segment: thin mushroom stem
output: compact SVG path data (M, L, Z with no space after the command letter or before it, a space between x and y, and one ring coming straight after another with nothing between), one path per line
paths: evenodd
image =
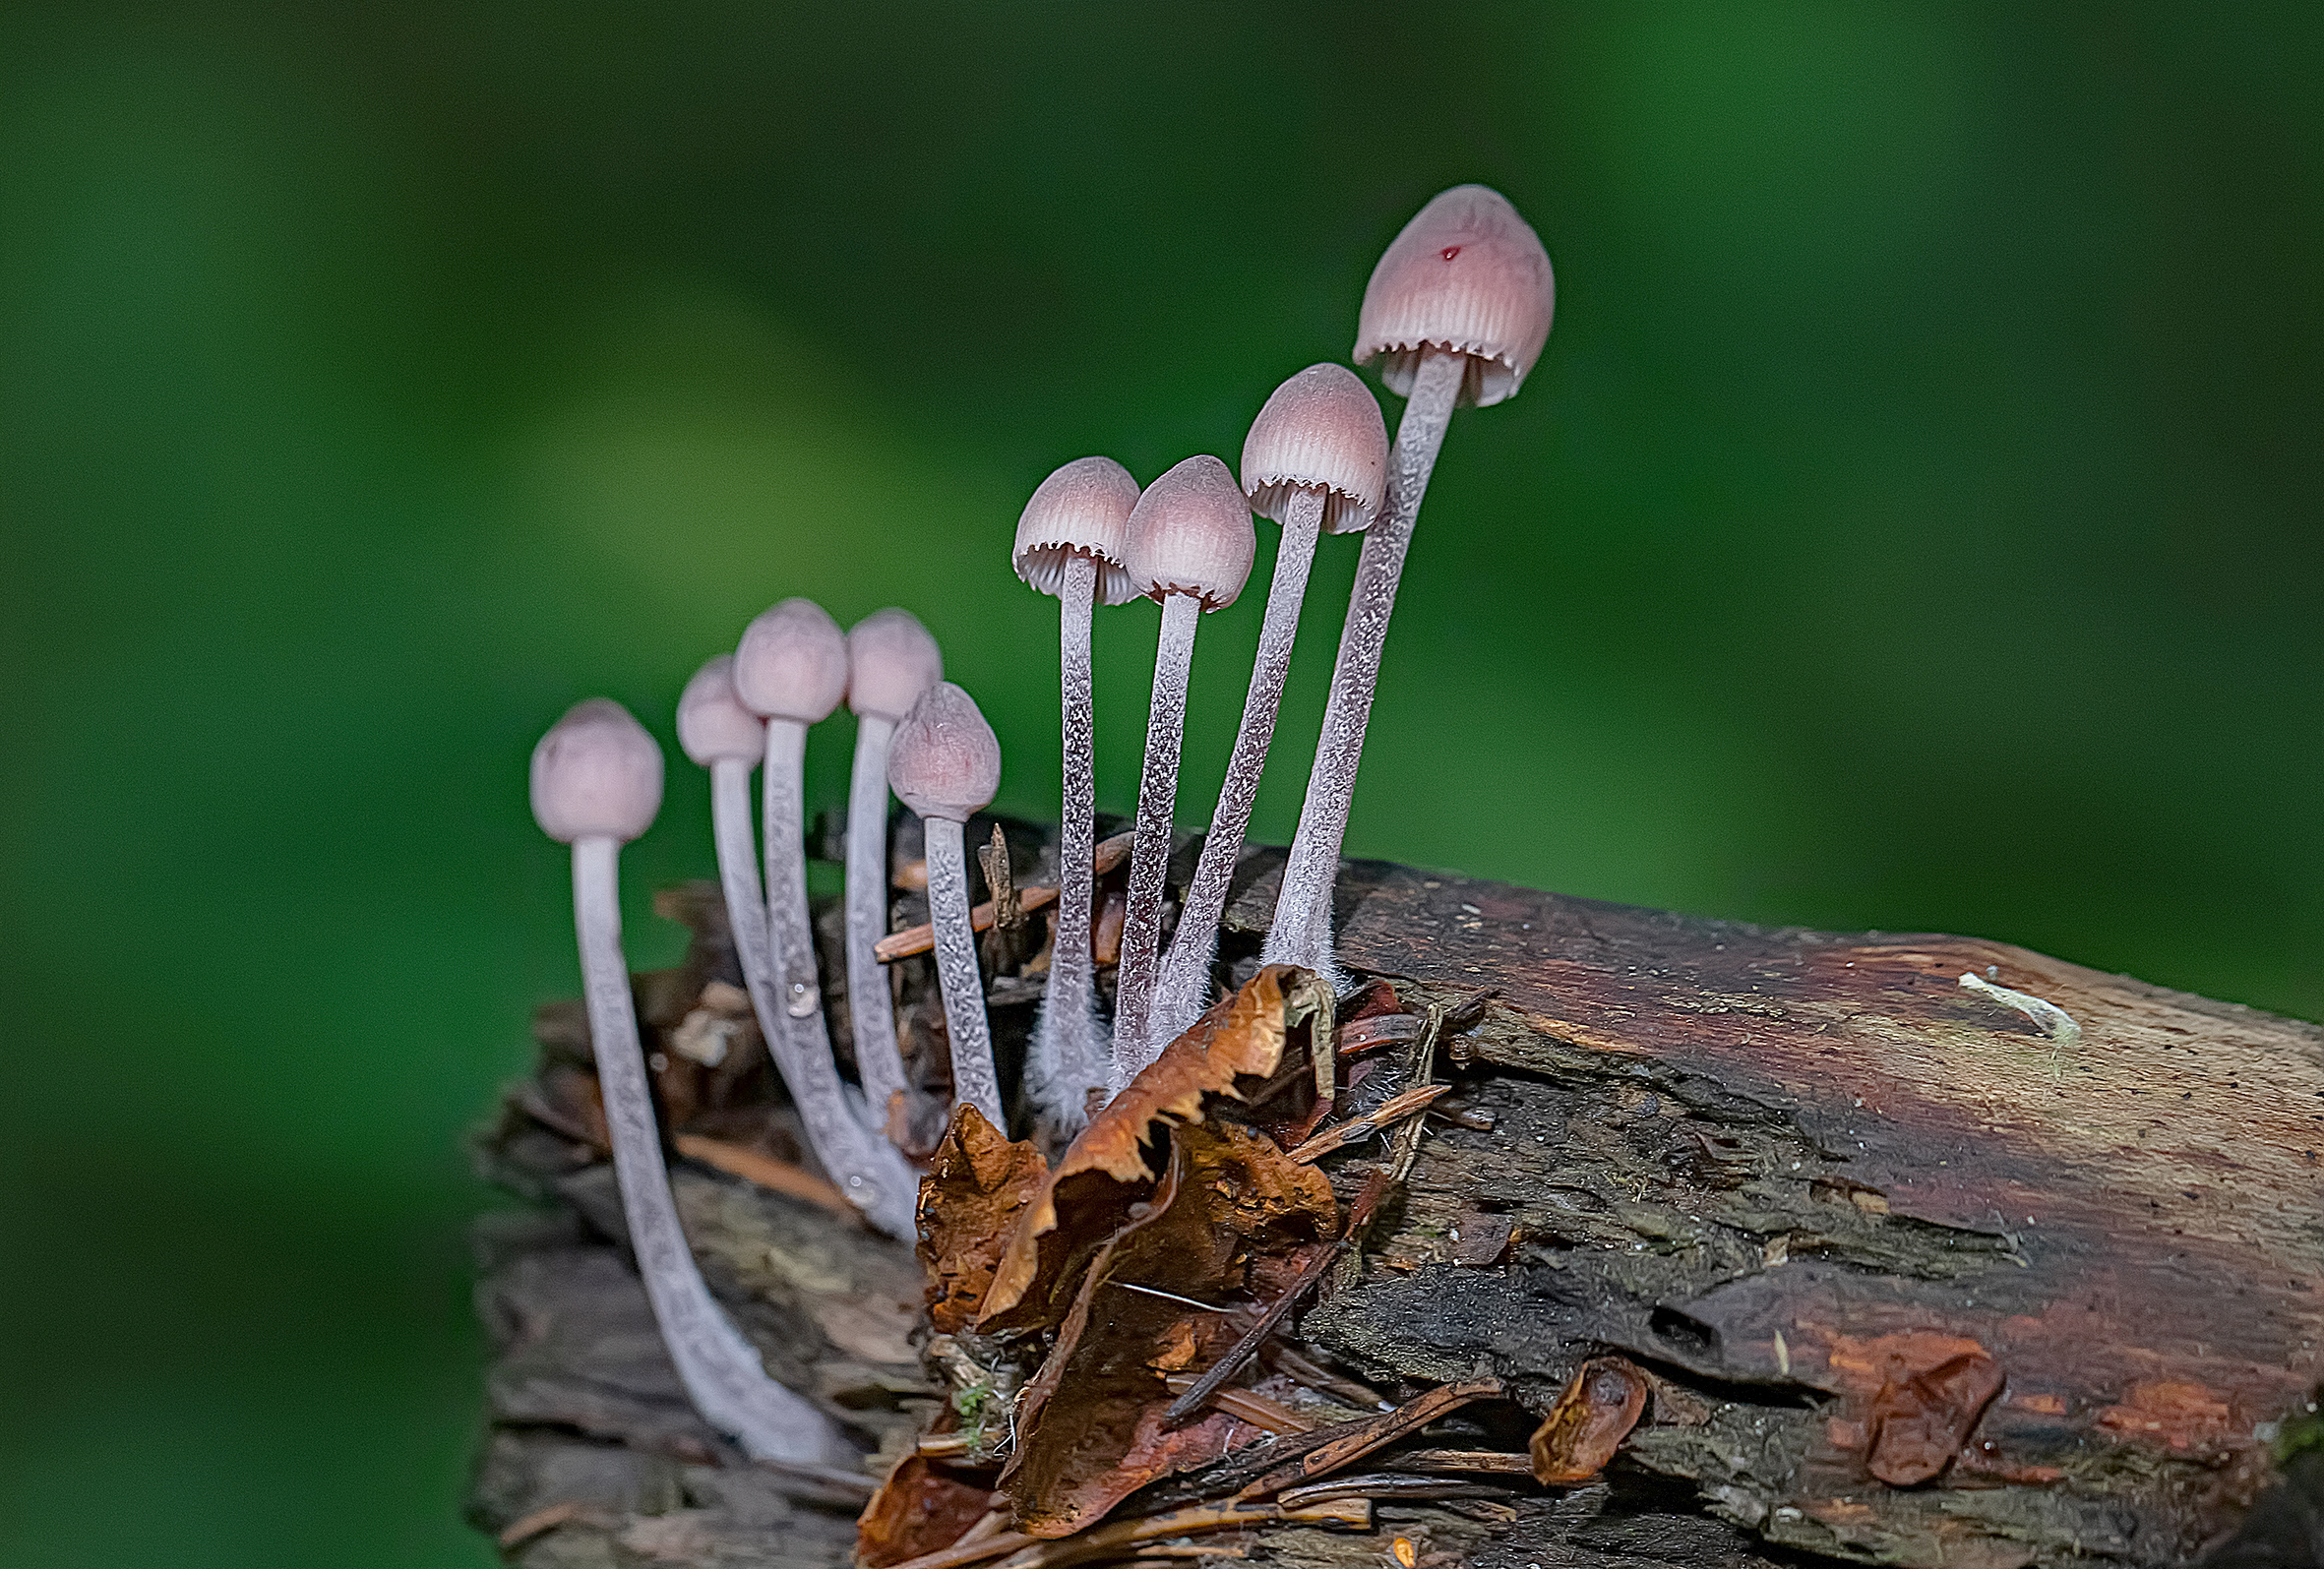
M783 1011L803 1039L811 1032L827 1055L828 1037L823 1023L820 985L806 891L804 861L804 754L807 726L799 721L776 717L767 719L767 749L762 771L762 831L764 835L767 933Z
M955 1100L973 1105L995 1128L1006 1128L968 906L962 823L948 817L925 818L929 901L935 935L935 952L948 1028Z
M613 1149L617 1180L633 1248L653 1313L689 1397L707 1422L734 1436L753 1458L811 1463L850 1461L852 1453L829 1418L810 1402L767 1376L760 1357L711 1297L689 1249L673 1200L649 1094L621 939L618 900L618 842L602 835L581 838L572 844L576 918L592 1047Z
M860 714L851 779L846 846L845 905L848 998L857 1066L875 1126L890 1128L899 1104L907 1111L914 1100L898 1046L888 977L873 951L888 928L887 823L888 815L887 755L896 723L885 716Z
M1095 1007L1091 924L1094 899L1094 800L1092 623L1098 565L1094 558L1077 552L1065 566L1060 597L1063 790L1057 873L1059 893L1052 956L1028 1075L1040 1102L1066 1132L1075 1131L1087 1121L1087 1093L1106 1087L1111 1050Z
M902 1238L914 1236L917 1181L894 1148L868 1133L849 1107L820 1028L811 1043L786 1009L771 952L751 823L748 761L721 757L711 763L713 834L722 888L738 963L769 1052L800 1113L811 1147L832 1180L878 1229Z
M1326 500L1323 490L1304 487L1293 497L1285 516L1250 688L1219 801L1183 906L1174 940L1162 962L1145 1047L1149 1058L1193 1023L1208 1003L1210 974L1232 875L1243 845L1278 715Z
M1281 882L1273 925L1263 948L1263 959L1311 968L1343 993L1347 982L1333 957L1331 935L1332 895L1367 727L1395 597L1413 527L1468 365L1466 355L1430 348L1422 354L1390 456L1386 505L1364 538L1322 726L1300 819Z
M1202 601L1193 594L1170 593L1163 597L1129 889L1118 973L1114 1063L1116 1093L1156 1055L1147 1050L1149 1020L1156 977L1161 906L1172 834L1192 654Z

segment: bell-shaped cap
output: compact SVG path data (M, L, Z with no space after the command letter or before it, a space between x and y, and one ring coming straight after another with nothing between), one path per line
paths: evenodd
M628 710L610 699L592 698L575 705L538 741L530 759L530 801L538 825L553 839L567 843L599 836L625 842L639 838L655 819L663 794L663 757L657 744Z
M723 759L739 760L756 765L765 754L764 723L743 704L733 686L734 656L722 653L705 663L688 683L679 700L676 724L682 749L691 760L703 768Z
M1437 195L1411 219L1383 253L1367 285L1353 358L1360 365L1378 359L1381 379L1393 392L1408 395L1421 352L1427 346L1470 355L1460 400L1484 407L1513 395L1542 353L1555 312L1552 265L1537 235L1502 195L1481 185L1463 185Z
M806 598L788 598L751 621L738 644L733 671L734 688L746 706L764 718L780 718L806 724L820 722L835 709L848 688L847 638L826 610Z
M1182 460L1146 488L1131 513L1126 532L1124 565L1137 590L1158 600L1176 593L1194 595L1209 612L1231 605L1241 592L1254 564L1256 542L1249 503L1224 462L1206 453Z
M1384 500L1388 438L1376 399L1353 372L1335 363L1320 363L1296 374L1274 391L1252 425L1242 453L1242 484L1254 512L1280 522L1295 492L1319 491L1324 495L1323 530L1334 533L1356 532L1368 527Z
M955 684L940 683L928 689L907 713L889 744L888 781L893 794L918 815L963 821L991 803L1000 781L1001 754L995 734L968 694Z
M1052 596L1061 593L1066 564L1075 555L1089 556L1098 564L1095 601L1117 606L1140 595L1123 567L1123 550L1128 519L1140 495L1138 486L1123 465L1105 456L1088 456L1066 463L1050 474L1037 488L1020 516L1013 548L1013 565L1024 582Z
M847 701L854 714L900 721L923 693L943 678L943 660L938 643L922 623L907 611L892 607L880 610L851 627L846 635L848 666Z

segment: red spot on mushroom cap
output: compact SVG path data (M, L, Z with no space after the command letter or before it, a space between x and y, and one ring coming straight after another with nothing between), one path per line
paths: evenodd
M1353 358L1359 365L1378 359L1382 380L1398 393L1409 393L1421 354L1430 347L1470 356L1461 400L1487 406L1514 393L1542 353L1554 313L1554 272L1541 240L1503 196L1482 185L1465 185L1442 192L1420 211L1386 248L1367 284Z

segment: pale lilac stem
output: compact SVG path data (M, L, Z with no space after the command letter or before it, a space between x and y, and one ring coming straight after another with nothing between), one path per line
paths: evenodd
M592 1048L630 1240L652 1313L689 1398L706 1422L732 1436L755 1458L812 1464L851 1462L853 1455L829 1418L803 1397L768 1377L760 1357L711 1297L689 1248L673 1200L646 1079L621 936L618 897L618 843L610 837L588 837L573 844L576 921Z
M1027 1075L1039 1102L1063 1132L1074 1132L1087 1121L1087 1093L1106 1088L1111 1064L1095 1003L1091 932L1094 891L1094 817L1093 698L1091 619L1098 569L1095 559L1076 553L1067 563L1060 594L1063 793L1057 867L1059 897L1051 961Z
M1146 1042L1149 1058L1193 1023L1208 1003L1211 971L1233 872L1243 846L1278 714L1325 503L1323 491L1304 488L1293 494L1281 536L1250 688L1218 804L1169 949L1162 962Z
M896 724L887 718L869 714L859 716L850 791L846 850L845 905L848 998L856 1060L874 1124L883 1131L890 1126L898 1095L907 1114L914 1098L907 1080L896 1032L888 975L873 950L888 929L887 822L889 794L887 776L888 750Z
M1157 966L1161 906L1171 843L1192 652L1201 607L1196 595L1172 593L1164 597L1153 681L1117 985L1114 1089L1118 1092L1154 1056L1145 1050Z
M1301 818L1281 882L1274 922L1261 954L1266 961L1304 965L1343 991L1346 982L1333 957L1331 934L1332 895L1367 727L1400 574L1421 503L1465 373L1467 356L1429 348L1422 354L1390 457L1387 504L1365 536Z
M867 1131L850 1109L820 1027L809 1044L785 1008L776 962L770 952L750 815L749 763L724 757L711 765L713 833L721 883L738 963L769 1053L798 1111L811 1148L832 1181L884 1232L907 1239L915 1235L916 1177L893 1148Z
M945 817L924 818L928 890L940 986L947 1019L955 1101L973 1105L996 1129L1007 1130L990 1040L983 986L968 904L962 823Z

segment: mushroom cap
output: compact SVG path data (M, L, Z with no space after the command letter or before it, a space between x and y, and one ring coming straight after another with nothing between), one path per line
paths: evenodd
M890 743L887 777L893 794L918 815L963 821L992 801L1001 777L1001 754L995 734L968 694L955 684L941 682L927 689L906 714Z
M1394 392L1408 394L1422 349L1431 346L1471 355L1460 399L1483 407L1512 396L1539 358L1551 327L1555 292L1552 265L1536 233L1501 195L1482 185L1463 185L1438 194L1408 222L1384 252L1367 283L1353 358L1359 365L1379 358L1381 379Z
M568 844L586 838L607 836L623 843L640 837L654 820L662 799L664 758L654 740L627 709L610 699L592 698L574 705L537 743L530 759L530 797L535 819L551 838Z
M828 716L839 703L848 686L848 649L845 635L827 612L811 600L793 597L773 606L750 622L737 647L732 684L745 706L762 716L812 724Z
M1176 592L1194 595L1209 612L1232 605L1246 583L1255 557L1256 539L1249 503L1222 459L1205 454L1183 459L1146 488L1131 513L1126 529L1124 567L1138 591L1158 600Z
M678 703L676 725L682 749L691 760L704 768L721 759L741 760L756 765L764 755L766 737L764 722L743 704L733 685L734 656L721 653L705 663L686 685Z
M1324 493L1323 530L1334 534L1367 528L1384 500L1388 438L1377 400L1353 372L1333 362L1311 366L1277 387L1251 426L1242 453L1243 488L1254 511L1280 523L1294 492L1318 489Z
M1140 495L1136 482L1121 464L1105 456L1089 456L1068 462L1051 473L1036 489L1020 516L1012 552L1014 568L1025 583L1053 596L1061 593L1066 563L1074 555L1087 555L1099 563L1096 602L1116 606L1140 595L1122 566L1127 521Z
M874 612L848 630L846 636L848 675L847 699L853 713L900 721L923 692L943 679L941 647L921 622L907 611L891 607Z

